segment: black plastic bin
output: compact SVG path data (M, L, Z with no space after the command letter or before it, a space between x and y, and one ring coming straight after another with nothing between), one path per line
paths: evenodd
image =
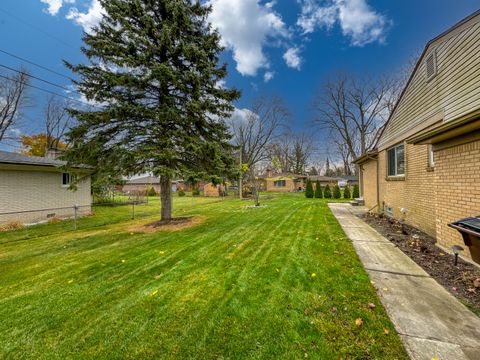
M460 232L463 238L465 245L469 247L470 253L472 258L475 262L480 263L480 216L475 217L471 217L462 219L448 224L448 226L457 230Z

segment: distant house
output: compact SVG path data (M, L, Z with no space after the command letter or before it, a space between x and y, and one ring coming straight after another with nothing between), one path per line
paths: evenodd
M355 185L359 185L359 178L357 175L353 175L351 176L345 176L339 177L337 178L339 187L343 188L347 186L347 185L351 187Z
M480 23L480 11L478 11L428 42L374 149L356 160L360 168L361 193L367 206L376 211L404 221L436 238L439 245L450 248L454 244L468 245L456 230L450 228L448 224L461 218L480 216ZM480 243L473 247L464 253L480 264Z
M46 220L53 217L69 217L74 215L74 205L78 206L77 214L81 215L91 212L91 190L90 171L86 168L76 168L70 173L66 173L60 168L66 163L53 158L30 156L10 152L0 151L0 223L6 223L14 221L25 223L34 223ZM75 190L69 190L73 177L77 177L78 182Z
M135 179L131 179L126 182L121 190L125 193L139 193L147 191L153 187L157 193L160 193L160 181L159 177L149 176L146 176Z
M268 168L266 174L258 177L258 178L261 183L261 189L268 192L286 192L303 191L305 188L307 180L311 180L315 189L317 179L323 187L327 185L334 186L337 182L335 178L323 176L311 176L289 173L280 173L276 174Z

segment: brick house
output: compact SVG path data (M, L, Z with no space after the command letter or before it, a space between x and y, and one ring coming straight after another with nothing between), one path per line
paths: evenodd
M427 43L423 52L384 129L376 143L376 148L354 161L360 167L360 188L367 207L404 221L436 238L438 245L449 248L455 244L465 246L458 232L448 227L449 223L462 218L480 215L480 11L477 11ZM464 255L472 257L468 249Z
M74 168L71 173L65 173L61 168L66 162L49 157L43 157L31 156L15 153L0 151L0 224L16 221L29 224L44 221L54 217L71 217L75 214L74 206L78 205L77 216L91 212L91 188L90 171L86 168ZM70 190L70 185L74 175L78 178L76 190Z

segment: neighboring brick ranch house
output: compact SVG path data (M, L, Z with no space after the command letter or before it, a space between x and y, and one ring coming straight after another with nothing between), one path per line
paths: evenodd
M321 176L311 176L288 173L273 174L272 171L267 169L267 173L263 176L259 176L258 179L261 183L260 189L269 192L288 192L301 191L305 190L307 180L312 180L314 189L315 189L317 180L320 181L322 187L326 187L327 183L330 187L337 185L337 179L331 177Z
M122 193L140 193L145 192L153 187L157 193L160 193L160 180L158 177L150 176L145 176L140 178L128 180L124 185L122 189Z
M223 185L215 185L212 183L208 183L203 186L203 195L206 197L220 197L224 193L225 189Z
M367 207L403 220L435 237L439 245L450 248L454 244L464 245L462 238L458 232L448 227L449 223L462 218L480 215L480 10L429 42L426 46L405 88L373 150L354 161L360 168L361 193ZM473 252L466 251L466 256L473 257L475 261L480 262L480 257ZM406 209L405 215L400 211Z
M77 215L91 213L91 190L90 171L85 168L75 168L72 173L65 173L59 168L66 163L53 158L30 156L10 152L0 151L0 224L17 221L27 224L44 221L54 217L70 217L74 215L74 206L78 205ZM77 190L68 189L73 175L78 177Z

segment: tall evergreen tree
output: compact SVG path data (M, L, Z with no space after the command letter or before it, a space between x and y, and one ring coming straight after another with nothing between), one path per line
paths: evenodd
M324 194L323 192L324 198L329 199L327 198L332 198L332 193L330 188L328 184L327 184L325 188L324 189Z
M229 134L223 119L227 118L233 110L232 102L240 96L238 90L221 88L218 84L227 74L226 64L219 65L219 56L222 50L219 33L213 30L207 20L211 8L197 1L185 0L99 0L106 13L98 26L84 36L82 51L89 60L88 64L65 64L80 77L75 83L79 92L88 99L102 105L88 111L71 109L71 114L77 118L78 124L67 135L75 145L64 154L70 165L81 163L92 164L100 171L126 175L149 172L160 177L161 193L161 220L171 221L171 178L186 173L221 174L232 168L233 162L230 155Z
M323 194L320 181L318 180L316 181L315 194L315 198L322 198L323 196Z
M353 187L353 192L352 197L355 199L360 197L359 185L357 184L356 183Z
M312 182L311 180L307 180L306 185L306 187L305 194L307 198L313 198L314 196L314 192Z
M334 186L333 193L333 198L338 199L342 198L341 197L341 190L339 186L338 185L338 184Z

